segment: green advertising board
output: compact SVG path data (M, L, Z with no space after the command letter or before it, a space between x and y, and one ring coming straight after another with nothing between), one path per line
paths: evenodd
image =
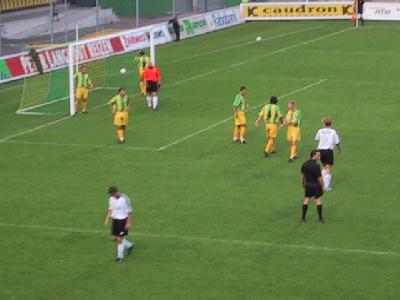
M4 60L0 60L0 80L4 80L12 77L11 76L11 75L7 65L5 61Z

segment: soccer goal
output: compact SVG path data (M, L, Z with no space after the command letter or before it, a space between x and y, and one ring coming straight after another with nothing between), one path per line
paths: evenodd
M142 49L146 50L150 56L153 63L155 63L155 48L156 42L155 37L156 27L149 26L133 30L87 38L57 48L38 50L38 56L43 65L43 73L28 77L24 79L22 96L17 114L44 115L75 115L76 78L81 66L85 65L89 78L93 85L89 90L89 107L100 106L105 103L104 99L110 97L120 86L124 86L130 91L138 91L136 64L133 56L123 55ZM128 71L125 75L121 75L119 70L125 67ZM32 61L32 66L38 70L36 66Z

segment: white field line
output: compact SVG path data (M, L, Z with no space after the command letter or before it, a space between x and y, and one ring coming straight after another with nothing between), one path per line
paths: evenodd
M70 118L70 116L66 116L66 117L61 118L54 121L43 124L39 126L34 127L30 129L22 131L12 135L7 136L2 139L0 139L0 143L4 143L4 142L16 137L32 132L36 131L43 128L48 127L61 122Z
M245 60L235 64L230 65L226 67L219 68L209 72L204 73L188 78L176 82L170 85L165 85L164 88L173 86L177 85L203 77L210 75L217 72L244 64L250 61L280 53L320 40L329 37L354 29L354 27L351 27L328 34L320 36L320 37L309 40L292 46L276 50L272 52ZM0 143L10 139L14 137L18 136L50 126L57 123L65 120L70 117L65 117L58 120L41 125L28 130L23 131L10 136L5 137L2 139L0 139ZM108 103L105 103L97 107L102 107Z
M400 252L363 249L342 248L321 246L312 245L292 244L274 243L250 240L224 239L218 238L196 237L180 235L158 234L139 232L134 231L133 235L157 239L169 239L180 240L190 242L199 242L211 244L225 244L233 246L254 247L271 248L292 249L296 249L334 253L341 255L342 254L354 254L376 256L396 257L400 257ZM95 234L108 234L109 230L84 229L65 227L60 227L36 225L20 224L0 223L0 227L13 228L30 229L44 231L42 230L61 232Z
M231 116L227 118L217 122L205 128L199 130L193 133L183 137L175 141L163 146L157 150L162 151L170 147L186 140L203 133L228 121L232 119L233 117ZM283 99L287 97L302 91L312 88L321 84L327 81L327 79L323 79L318 81L288 93L280 96L277 98ZM250 108L249 110L253 110L258 108L265 104L266 103L262 103L257 105Z
M89 144L68 143L48 142L32 141L10 140L5 142L12 144L40 145L45 145L56 146L67 147L65 146L72 147L78 147L82 148L86 147L91 148L115 148L132 150L153 151L158 151L158 148L142 147L137 147L133 146L125 145L122 147L119 145L111 145Z
M204 52L194 55L185 57L165 63L161 64L164 66L170 65L179 62L186 60L192 59L217 53L232 49L244 47L248 45L256 44L262 42L264 42L280 38L285 37L312 30L322 28L325 26L323 25L319 25L321 26L315 26L304 28L305 29L296 30L286 33L275 35L267 38L263 38L260 42L252 41L254 40L246 42L217 49Z
M349 27L351 28L347 28L324 35L313 39L307 40L298 44L275 50L276 51L269 52L263 55L255 56L237 63L230 65L230 67L234 67L239 66L258 59L270 56L281 53L306 45L329 37L334 36L347 31L354 30L355 27Z
M53 104L60 101L65 100L69 98L69 94L68 96L66 96L52 100L48 102L32 106L22 109L17 110L16 114L30 114L29 111L38 108L43 107L48 105ZM92 89L89 91L94 92L95 91L105 89L102 87L97 87ZM47 114L45 113L41 113L45 115ZM48 114L46 115L50 115L52 114ZM26 113L27 112L29 113Z
M0 93L2 93L15 89L19 88L23 86L23 84L20 84L10 87L0 90Z

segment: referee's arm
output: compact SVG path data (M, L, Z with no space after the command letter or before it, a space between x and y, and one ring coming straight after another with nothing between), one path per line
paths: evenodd
M305 179L304 173L302 171L301 176L301 183L303 188L304 188L306 184Z
M324 186L324 182L322 176L321 176L319 177L318 178L318 182L320 185L323 191Z

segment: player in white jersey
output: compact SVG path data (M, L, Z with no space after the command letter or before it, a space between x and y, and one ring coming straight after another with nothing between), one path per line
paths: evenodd
M325 116L322 120L323 128L319 129L314 140L318 141L318 149L320 152L321 157L320 160L323 166L322 175L324 183L324 190L329 192L332 188L331 184L332 178L332 171L334 160L333 150L336 146L340 155L342 151L340 143L340 139L335 129L331 128L331 119Z
M117 187L111 186L108 190L108 194L110 195L109 202L109 209L104 222L104 225L107 225L112 218L112 225L111 229L112 239L116 242L117 248L117 255L116 262L123 262L124 258L124 250L127 250L127 254L129 255L133 249L135 245L131 242L124 238L128 233L131 226L131 217L133 210L131 202L128 196L119 192Z

